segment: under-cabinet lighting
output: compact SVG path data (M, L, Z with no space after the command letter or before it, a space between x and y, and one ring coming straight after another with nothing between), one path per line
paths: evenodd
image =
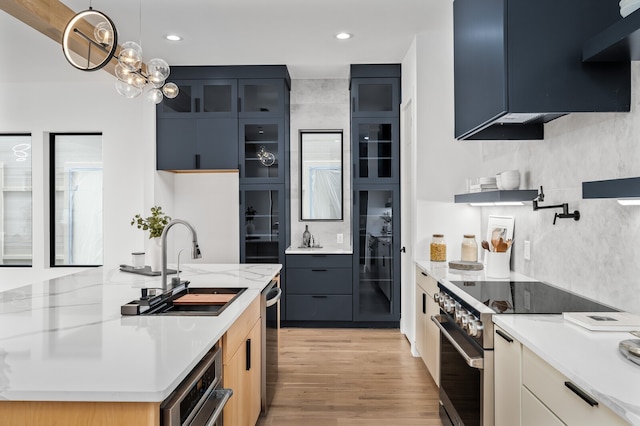
M470 206L478 207L495 206L521 206L525 204L522 202L480 202L478 203L469 203Z
M617 200L620 205L627 206L640 206L640 198L620 198L622 199L617 199Z

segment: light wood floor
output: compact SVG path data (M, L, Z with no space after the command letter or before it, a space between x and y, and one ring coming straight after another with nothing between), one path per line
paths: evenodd
M279 382L270 411L258 421L257 425L298 426L332 425L367 426L382 425L386 426L441 425L438 413L438 390L421 360L411 356L409 343L399 330L282 328L280 336Z

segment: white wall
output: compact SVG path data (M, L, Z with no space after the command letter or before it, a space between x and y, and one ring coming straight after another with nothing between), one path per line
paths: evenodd
M291 246L296 247L302 244L302 234L305 229L305 225L309 225L309 231L313 234L316 243L326 248L333 246L340 248L349 248L351 239L351 167L350 102L349 79L321 79L307 80L295 79L291 81L290 106L290 145L291 229ZM343 221L300 221L299 130L343 130ZM343 245L338 245L336 241L336 233L343 233Z
M453 80L452 11L450 2L442 2L441 18L442 27L416 37L416 122L418 127L416 180L418 184L418 206L416 218L419 222L415 258L427 257L426 246L432 232L449 226L447 242L450 250L458 246L467 221L479 222L484 234L489 213L515 216L515 224L512 266L514 270L625 310L640 313L640 295L637 282L640 272L640 210L636 207L622 207L612 200L581 200L581 185L582 181L640 176L640 146L635 139L640 129L640 113L637 93L640 86L640 64L632 63L632 111L628 113L602 113L570 114L545 125L545 139L541 141L476 141L458 142L453 139ZM569 203L570 210L579 209L582 215L580 221L562 220L552 226L553 210L533 212L531 206L503 208L476 208L469 213L452 214L450 208L458 210L470 207L452 205L454 194L464 192L465 177L489 176L508 169L519 169L524 176L522 188L545 188L545 204ZM524 261L522 243L526 239L531 241L531 261Z

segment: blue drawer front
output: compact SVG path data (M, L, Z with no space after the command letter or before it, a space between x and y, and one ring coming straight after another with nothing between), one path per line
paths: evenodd
M286 313L288 321L352 321L352 296L348 295L287 295L286 300Z
M316 295L321 294L325 295L338 294L352 294L352 269L340 268L342 269L318 268L305 269L291 268L287 268L287 294L299 294Z
M293 254L286 256L286 264L287 268L292 267L297 267L304 268L309 267L314 268L318 267L331 268L351 268L352 264L352 255L321 254Z

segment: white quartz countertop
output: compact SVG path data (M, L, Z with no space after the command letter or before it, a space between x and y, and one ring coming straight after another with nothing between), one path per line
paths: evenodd
M290 246L286 249L285 254L289 255L302 254L352 254L353 250L351 246L346 247L342 246L328 246L308 248L304 247L298 247Z
M493 317L493 322L502 328L584 390L594 396L597 400L634 425L640 425L640 366L626 359L618 350L619 341L636 338L628 332L618 332L591 331L564 320L561 315L499 315Z
M0 293L0 400L65 401L128 401L159 402L165 399L230 327L280 270L282 265L268 264L233 264L227 265L195 264L181 267L181 278L191 281L191 287L248 287L245 291L218 316L120 316L120 305L140 297L140 287L160 287L160 278L98 268L18 288Z
M511 271L509 278L498 279L486 277L485 270L472 271L452 269L448 267L448 262L432 262L428 260L415 260L416 266L439 282L445 284L448 289L477 310L484 313L493 313L494 311L479 301L473 294L473 287L469 286L465 291L457 286L451 284L452 281L468 281L472 282L487 281L537 281L535 279L513 271Z

